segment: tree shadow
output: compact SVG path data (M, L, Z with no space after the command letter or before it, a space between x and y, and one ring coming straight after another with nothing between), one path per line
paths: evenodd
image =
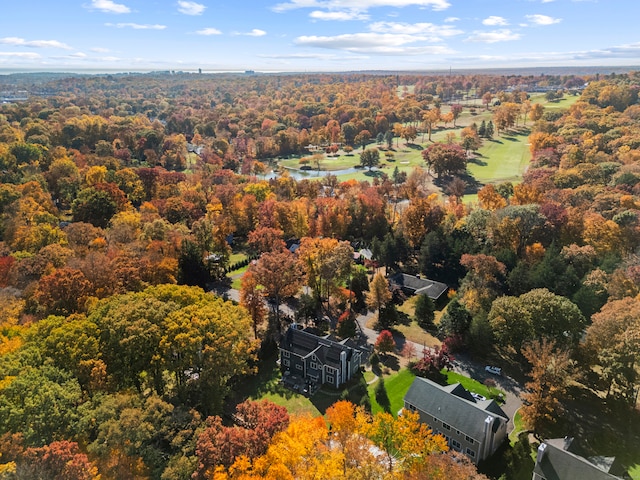
M375 389L375 397L376 401L385 412L391 413L391 407L390 400L388 396L383 378L380 378L377 383Z
M394 355L382 355L381 358L381 364L385 367L389 369L394 371L398 371L400 367L400 365L398 357Z
M382 176L383 174L383 172L379 170L367 170L364 174L365 176L378 178Z
M491 139L488 141L495 143L503 144L504 143L500 140L495 139Z
M503 138L504 139L512 142L516 142L519 141L517 138L509 136L510 137L505 137L507 136L501 138Z
M421 145L413 143L410 143L406 144L407 147L415 150L423 150L423 148Z
M483 166L485 166L489 163L477 157L473 157L468 160L468 163L472 163L476 165Z

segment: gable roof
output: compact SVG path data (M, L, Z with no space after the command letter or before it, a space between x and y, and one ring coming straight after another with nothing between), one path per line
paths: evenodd
M442 296L449 288L446 284L438 282L428 279L402 273L398 273L389 278L391 281L402 288L410 291L416 295L426 294L431 299L436 300Z
M349 344L346 341L338 342L336 338L332 336L321 337L305 330L298 329L296 325L292 324L283 336L280 347L303 357L314 354L322 363L335 368L340 368L340 358L343 351L346 355L347 362L351 359L354 351L359 349L352 347L353 343Z
M479 441L484 438L484 425L487 418L498 418L504 423L508 422L508 416L492 399L481 402L476 402L467 390L459 383L443 387L425 378L416 377L404 398L404 400L426 414L430 415L473 438ZM499 423L495 422L494 430Z
M613 458L607 457L596 457L592 460L579 455L572 438L549 439L542 443L538 449L534 473L548 480L568 480L572 479L589 480L612 480L621 478L610 473L612 468L617 467Z

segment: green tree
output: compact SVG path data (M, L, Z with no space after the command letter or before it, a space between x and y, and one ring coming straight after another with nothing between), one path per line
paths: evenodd
M546 289L535 289L517 297L505 296L497 298L492 305L488 318L498 344L517 353L525 343L541 337L546 337L562 346L572 347L576 345L586 324L586 320L576 305L566 298L555 294Z
M380 160L380 156L378 148L372 148L364 150L360 155L360 162L362 166L366 166L370 171L372 167L379 165Z
M88 187L80 191L77 198L72 203L73 222L83 222L90 223L97 227L105 228L113 216L118 210L117 204L107 192L92 187Z
M415 306L415 318L417 322L422 328L426 329L430 329L434 327L435 311L435 306L431 298L426 295L427 294L423 294L418 296Z

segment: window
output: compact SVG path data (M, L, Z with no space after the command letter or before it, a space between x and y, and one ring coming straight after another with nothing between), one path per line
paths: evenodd
M312 369L316 369L318 368L318 364L315 362L310 362L310 368Z
M474 443L474 439L467 435L466 434L465 439L468 443L472 444Z
M290 360L284 359L283 361L283 365L288 367L289 365L290 367Z
M472 450L468 448L466 450L466 454L473 458L474 456L475 458L475 451Z
M296 364L296 369L299 370L303 370L303 366L300 364Z
M334 381L334 377L330 375L328 376L327 377L327 382L333 383Z
M454 450L461 451L461 444L456 440L452 439L451 442L452 447Z
M282 356L285 358L289 358L290 356L290 352L288 351L283 350L282 352Z
M449 430L452 428L449 425L443 422L443 428L447 430Z

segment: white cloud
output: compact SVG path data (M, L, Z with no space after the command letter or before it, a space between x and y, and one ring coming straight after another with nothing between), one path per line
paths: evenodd
M364 12L371 8L384 7L400 8L410 6L429 7L436 11L445 10L452 5L446 0L291 0L290 2L277 4L272 9L277 12L282 12L295 9L306 8L326 9L331 11L338 10L358 10Z
M358 53L362 53L396 55L413 55L434 54L439 55L451 53L453 52L445 46L426 46L408 47L407 44L423 41L425 38L415 35L383 33L370 32L372 33L366 33L346 34L334 36L302 36L295 39L297 45L323 48L341 50Z
M482 21L483 24L489 26L504 26L508 25L508 21L504 18L499 16L489 16Z
M448 25L440 26L429 23L417 23L413 24L394 22L376 22L369 26L370 30L377 33L390 33L397 34L420 35L422 40L426 40L432 42L442 41L442 37L450 37L464 33L464 32Z
M178 11L186 15L192 15L194 16L201 15L207 7L205 5L201 4L191 1L179 0L178 3Z
M448 17L444 19L445 24L446 23L451 23L459 21L461 19L458 17Z
M221 31L215 28L214 28L208 27L210 28L206 28L196 31L195 33L199 35L209 36L214 35L221 35L222 33Z
M519 33L515 33L508 29L500 29L502 30L487 31L489 32L476 31L472 33L472 35L465 40L469 42L480 43L494 43L508 41L518 40L521 36Z
M562 19L550 17L545 15L536 14L532 15L528 15L524 16L533 24L543 26L555 24L560 23Z
M4 44L16 46L21 46L37 48L58 48L63 49L70 50L73 48L68 45L64 43L60 42L56 40L36 40L28 41L22 38L16 37L6 37L4 38L0 38L0 44Z
M92 0L90 5L86 8L98 10L108 13L115 13L117 14L130 13L131 9L125 5L116 3L111 0Z
M85 53L81 52L76 52L76 53L69 55L69 57L76 58L86 58L87 56Z
M543 5L545 3L551 3L556 0L542 0Z
M33 52L0 52L0 57L13 57L29 59L35 59L40 58L42 57L38 54Z
M310 18L317 20L332 21L340 21L363 20L369 20L369 15L363 13L356 10L346 11L330 11L328 12L324 11L316 10L309 14Z
M266 31L258 29L253 29L249 32L233 32L233 35L240 36L249 36L258 37L266 35L267 33Z
M95 48L91 48L90 50L97 53L108 53L110 50L106 48L100 47L93 47Z
M130 28L138 30L163 30L167 27L165 25L153 24L155 25L148 24L126 23L119 23L115 24L111 23L105 23L105 26L119 28Z

